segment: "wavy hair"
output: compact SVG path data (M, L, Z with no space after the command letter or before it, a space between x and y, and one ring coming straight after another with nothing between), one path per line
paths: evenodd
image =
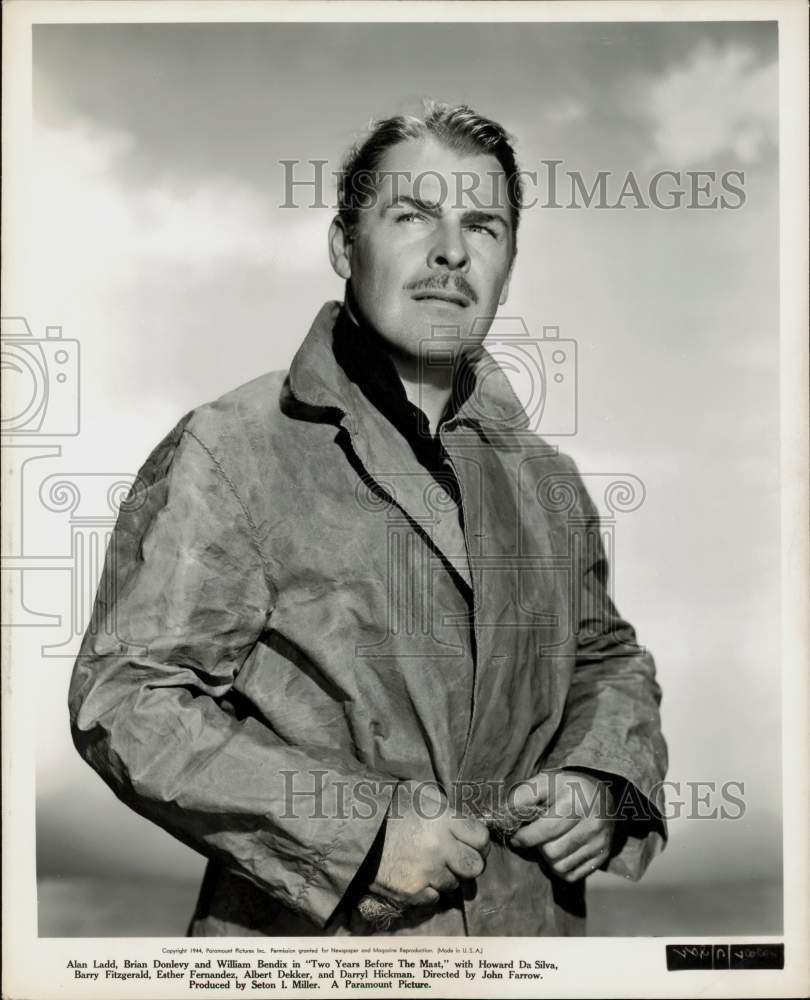
M387 150L402 142L432 137L450 149L462 154L492 155L497 159L506 177L506 190L512 224L514 248L523 200L522 184L512 139L501 125L482 116L466 105L453 106L426 100L423 116L399 115L372 122L367 135L350 149L343 160L338 185L338 212L350 237L356 232L360 212L369 194L368 179L379 175L381 162Z

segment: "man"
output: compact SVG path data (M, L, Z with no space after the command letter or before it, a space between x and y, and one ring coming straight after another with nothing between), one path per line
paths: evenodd
M468 109L437 105L423 119L400 117L380 122L346 162L329 244L332 267L346 283L345 303L324 305L287 373L269 374L186 416L149 457L116 526L91 628L80 651L70 692L75 745L124 801L210 858L191 930L195 934L367 934L375 930L369 901L388 908L388 934L568 934L583 932L585 875L600 867L637 879L664 840L656 789L666 767L653 665L609 600L597 516L572 463L514 421L519 407L504 375L496 371L480 344L507 293L516 253L521 187L513 150L503 128ZM633 800L633 816L618 821L607 807Z

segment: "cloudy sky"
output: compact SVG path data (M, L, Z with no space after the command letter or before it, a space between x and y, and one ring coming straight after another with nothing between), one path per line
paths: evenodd
M535 209L526 212L508 314L523 317L534 334L550 324L578 343L579 430L563 444L587 473L630 473L642 479L648 492L642 508L617 524L615 587L620 606L658 657L674 779L744 780L751 807L744 823L680 823L672 848L649 874L664 880L736 871L741 859L767 877L777 864L779 795L778 416L777 37L770 24L608 24L39 25L34 32L35 171L32 180L31 230L37 281L36 299L17 306L38 330L58 322L82 347L82 435L65 446L62 468L131 473L183 412L269 369L286 367L321 302L343 294L325 256L329 209L284 209L282 160L326 160L336 170L342 152L373 117L416 108L423 96L468 103L510 129L526 170L552 158L590 182L601 169L622 180L632 170L643 188L655 171L744 171L745 204L737 210ZM54 723L41 745L39 788L45 842L55 816L78 845L84 835L81 812L92 802L126 831L138 830L68 746L61 687L44 715ZM147 866L195 867L184 851L147 838Z

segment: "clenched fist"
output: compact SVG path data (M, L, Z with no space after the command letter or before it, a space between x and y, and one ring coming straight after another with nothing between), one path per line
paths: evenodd
M545 813L529 822L510 838L509 843L519 849L537 849L557 875L567 882L575 882L590 874L602 865L610 855L615 825L613 805L608 784L586 773L562 770L557 772L540 772L515 790L511 807L526 810L541 804Z
M489 831L483 822L472 818L463 818L453 814L446 799L436 786L417 782L404 782L399 785L386 822L381 858L375 875L368 888L373 895L392 900L402 908L435 904L441 894L457 888L460 881L478 877L483 872L489 847Z

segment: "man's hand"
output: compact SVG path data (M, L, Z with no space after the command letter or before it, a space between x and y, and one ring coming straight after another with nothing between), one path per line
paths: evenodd
M405 782L398 785L386 825L382 853L375 877L368 888L375 895L394 900L403 907L409 907L436 904L441 893L457 888L460 880L474 879L482 873L489 848L489 830L480 820L454 816L445 798L436 787L417 782Z
M611 797L607 783L586 773L565 770L554 772L540 772L516 789L511 806L517 809L526 809L543 804L545 814L528 823L509 839L509 844L520 849L538 849L557 875L567 882L575 882L590 874L602 865L609 856L614 832L614 821L610 816L612 809Z

